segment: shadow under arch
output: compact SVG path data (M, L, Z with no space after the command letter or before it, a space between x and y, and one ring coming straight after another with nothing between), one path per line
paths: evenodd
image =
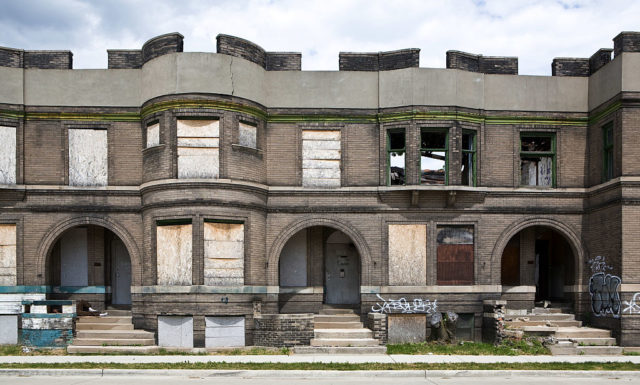
M353 229L348 222L343 222L335 219L320 218L304 219L287 226L276 238L272 246L268 255L267 284L270 286L279 286L278 268L280 255L284 246L289 239L299 231L309 227L318 226L323 226L332 228L341 231L345 234L350 237L357 249L360 257L361 270L360 284L365 286L370 284L370 271L372 261L369 248L366 242L359 232Z
M493 279L496 275L496 260L501 261L503 252L507 244L516 234L525 229L531 227L538 226L551 228L561 234L569 244L574 255L575 285L582 285L583 281L583 262L587 254L585 247L580 238L572 227L564 223L554 219L546 218L529 218L516 221L507 226L498 239L493 249L491 257L491 276ZM498 272L501 272L501 265L497 265Z
M128 251L131 262L132 269L131 276L131 286L137 286L142 285L142 279L141 258L139 250L133 237L124 227L112 219L100 216L84 216L80 217L75 217L51 226L42 239L38 248L37 271L38 277L41 277L42 283L46 283L46 271L49 256L57 240L68 230L77 226L86 225L94 225L103 227L111 231L121 239Z

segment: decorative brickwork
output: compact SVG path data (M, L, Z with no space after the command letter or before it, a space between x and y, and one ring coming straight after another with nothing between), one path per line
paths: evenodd
M381 345L386 345L388 340L387 315L378 313L368 313L365 326L373 331L373 338L378 339Z
M145 42L142 48L142 63L146 63L148 61L157 57L171 53L183 51L183 35L176 33L170 33L155 37Z
M268 71L297 71L301 70L301 54L293 52L267 52L261 47L254 43L244 39L229 35L219 34L216 39L217 41L217 53L219 53L242 58L257 64Z
M340 52L339 57L339 67L340 71L382 71L406 68L419 67L419 55L420 49L404 49L402 50L373 53Z
M314 335L314 318L313 314L260 314L254 318L255 325L254 336L254 345L259 346L290 347L304 345L309 345Z

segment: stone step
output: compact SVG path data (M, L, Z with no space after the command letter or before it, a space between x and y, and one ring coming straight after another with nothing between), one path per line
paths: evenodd
M359 321L353 321L349 322L314 322L315 329L363 329L363 324Z
M132 339L139 338L143 339L154 338L154 334L143 330L92 330L86 331L80 330L76 332L76 338L92 338L115 339Z
M159 351L159 346L89 346L71 345L67 347L67 353L72 354L102 354L125 353L155 353Z
M347 339L370 338L373 336L373 332L369 329L362 328L360 329L314 329L314 337L320 339Z
M339 347L351 347L374 346L379 346L379 341L375 339L371 338L356 338L352 339L344 338L335 339L325 338L315 338L310 340L310 346Z
M506 321L505 324L510 327L517 328L527 326L539 326L562 327L578 327L582 326L582 322L574 320L549 320L545 321L539 320L541 321Z
M562 313L562 309L560 308L548 308L536 307L532 309L531 313L534 314L547 314Z
M314 315L314 323L323 322L360 322L360 316L353 314L343 314L339 315Z
M96 338L76 338L73 343L73 345L82 346L132 346L130 345L139 346L150 346L155 345L155 339L151 338L135 338L131 339L119 338L112 339Z
M320 315L355 315L355 311L352 309L331 308L330 308L324 308L320 310Z
M108 316L124 316L131 317L132 315L132 311L130 310L128 310L112 309L109 308L105 310L108 314Z
M310 346L297 346L293 348L294 354L310 354L353 355L363 355L386 354L386 346Z
M81 316L77 319L76 323L121 323L132 324L132 316L107 316L103 317L95 316Z
M575 327L562 327L557 330L555 334L555 338L573 338L571 339L580 338L610 338L612 333L608 330L584 327L579 328Z
M508 315L504 318L507 320L518 321L518 320L539 321L558 321L562 320L575 321L575 315L566 313L552 313L550 314L537 314L515 315Z
M524 326L520 328L525 334L532 336L549 336L554 335L558 329L558 327L536 326Z
M92 323L85 322L81 323L76 323L76 330L134 330L133 324L115 323L112 324L108 323Z
M573 342L578 346L616 346L616 339L612 337L607 338L603 337L601 338L558 338L558 342L563 341L569 341Z

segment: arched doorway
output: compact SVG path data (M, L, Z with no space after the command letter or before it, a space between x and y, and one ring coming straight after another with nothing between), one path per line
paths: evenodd
M322 287L322 303L336 305L343 305L356 307L360 302L360 278L361 266L359 252L352 239L342 231L326 226L311 226L298 231L287 240L280 253L278 265L280 293L292 293L295 289L299 293L303 292L302 288L317 287ZM294 298L294 296L281 295L281 298Z
M126 307L131 306L131 261L129 253L123 241L109 229L96 225L79 225L65 230L55 241L47 257L46 268L46 282L52 289L53 296L57 298L83 299L88 300L95 306L100 307L111 305Z
M572 299L571 294L566 289L574 285L576 276L576 257L571 245L564 235L549 226L530 226L513 235L504 248L501 259L501 283L504 289L519 286L535 287L535 293L532 299L536 301L551 301L560 302Z

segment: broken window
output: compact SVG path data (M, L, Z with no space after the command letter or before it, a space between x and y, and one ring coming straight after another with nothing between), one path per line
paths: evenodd
M147 125L146 133L146 137L147 141L146 148L156 146L160 144L160 138L159 131L160 125L158 121L156 121Z
M251 124L243 122L239 122L238 139L238 144L242 146L257 149L257 127Z
M177 122L177 128L178 178L184 179L193 178L218 178L219 172L219 120L179 119Z
M204 284L211 286L240 285L244 285L244 226L243 222L237 221L221 221L205 219L204 228Z
M613 124L608 122L603 128L603 176L602 181L604 182L609 180L613 178Z
M68 129L69 158L69 185L74 186L106 186L108 182L108 154L107 129Z
M393 129L387 131L387 142L388 164L388 185L404 185L406 181L405 180L405 133L404 129Z
M555 135L546 133L523 133L521 136L521 150L520 154L521 162L521 185L526 186L544 186L551 187L555 185L554 165L555 161Z
M0 158L0 184L16 184L16 127L4 127L0 126L0 152L2 155Z
M341 152L341 134L340 130L302 130L302 185L305 187L310 187L331 188L340 187L341 181L341 172L340 168Z
M156 226L157 284L170 286L177 285L192 285L192 229L191 220L176 220L174 221L158 221Z
M472 226L438 226L437 233L437 285L472 285L474 281L474 230Z
M468 186L476 186L476 133L473 131L463 131L462 140L462 150L461 173L461 184Z
M447 182L447 162L448 134L446 130L433 130L423 128L421 131L421 184L426 184L445 185Z

